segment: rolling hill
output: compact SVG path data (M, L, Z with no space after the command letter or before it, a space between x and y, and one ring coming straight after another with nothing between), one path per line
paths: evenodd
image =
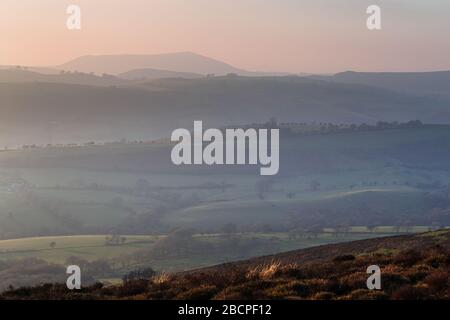
M380 87L403 92L443 95L441 94L450 95L450 71L424 72L356 72L348 71L329 76L312 76L312 78L341 83L352 83Z
M191 300L226 299L236 300L257 299L303 299L326 300L338 299L349 300L385 299L404 300L431 299L449 299L449 285L450 231L442 230L431 233L406 236L390 237L329 245L295 251L181 273L159 275L149 278L143 277L127 281L120 285L105 287L98 284L84 288L79 292L68 291L64 285L53 284L15 289L3 293L1 297L7 299L167 299ZM366 284L367 277L366 268L371 265L378 265L381 271L381 290L368 290Z
M450 107L445 101L428 97L420 97L369 86L328 82L296 77L245 77L231 76L196 79L161 79L138 84L110 85L124 80L79 74L44 76L39 82L27 81L0 82L0 125L3 131L0 140L0 145L16 145L120 140L124 138L130 140L144 140L168 137L174 129L182 127L190 128L194 120L202 120L210 127L264 122L275 116L281 122L291 122L374 123L378 121L405 121L418 119L428 123L450 123ZM94 85L62 83L64 82L86 82Z

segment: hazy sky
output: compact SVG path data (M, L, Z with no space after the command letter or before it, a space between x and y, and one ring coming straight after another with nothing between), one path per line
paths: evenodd
M450 69L450 1L444 0L200 0L0 0L0 65L12 64L29 65L56 65L81 55L92 54L116 54L125 53L140 54L191 51L215 58L244 69L264 71L317 72L333 72L345 70L392 71L417 71ZM82 30L70 32L66 27L66 9L69 4L78 4L82 10ZM366 8L371 4L378 4L382 10L382 31L369 31L366 27Z

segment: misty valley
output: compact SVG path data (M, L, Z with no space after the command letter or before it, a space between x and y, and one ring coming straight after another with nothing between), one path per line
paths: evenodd
M260 176L258 168L251 166L177 166L171 163L170 156L174 144L166 140L121 142L79 145L30 147L0 152L0 238L0 262L2 282L17 286L46 281L64 281L64 266L74 264L82 266L87 283L98 281L112 284L140 273L180 271L318 245L391 235L437 230L450 224L450 184L449 157L450 125L426 125L417 120L406 123L381 122L375 125L291 124L286 123L274 124L280 131L280 173L274 176Z

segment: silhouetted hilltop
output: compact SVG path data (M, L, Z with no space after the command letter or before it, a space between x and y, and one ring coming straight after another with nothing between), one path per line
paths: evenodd
M242 70L220 61L190 52L172 53L148 55L91 55L79 57L75 59L57 67L59 69L86 72L117 74L126 72L131 70L148 68L180 72L207 74L224 74L246 72Z

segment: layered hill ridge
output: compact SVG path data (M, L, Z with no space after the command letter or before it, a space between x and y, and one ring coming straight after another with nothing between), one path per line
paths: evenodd
M190 128L194 120L203 120L207 126L214 127L239 124L262 123L274 116L281 122L374 123L378 121L399 121L420 120L427 123L450 123L450 107L447 102L436 98L396 92L387 89L354 84L328 82L297 77L250 77L230 76L193 79L161 79L135 84L113 77L98 77L87 74L66 74L53 76L14 71L13 75L4 76L6 80L0 83L0 99L2 103L0 110L0 124L4 130L0 145L40 144L131 139L153 139L167 137L175 128Z
M210 127L264 122L273 117L282 122L370 123L381 121L399 121L420 120L425 123L440 124L450 123L450 72L400 73L369 73L345 72L330 76L276 76L272 73L250 72L220 61L189 52L153 55L104 55L80 57L50 70L66 70L51 75L48 68L25 67L9 69L0 68L0 125L3 129L0 145L44 144L129 139L154 139L166 137L176 128L190 126L193 120L202 120Z

